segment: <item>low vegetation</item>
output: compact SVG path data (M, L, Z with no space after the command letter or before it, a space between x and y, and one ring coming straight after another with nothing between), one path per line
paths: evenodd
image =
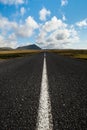
M53 52L57 53L61 55L72 57L74 58L87 59L87 50L49 50L49 52Z
M74 58L87 59L87 50L58 50L54 49L56 50L16 50L4 51L0 51L0 59L7 59L12 58L21 57L25 56L39 53L44 52L50 52L57 53L61 55L72 57Z
M0 59L7 59L11 58L22 57L28 55L37 54L35 53L40 53L42 51L38 50L13 50L9 51L0 51Z

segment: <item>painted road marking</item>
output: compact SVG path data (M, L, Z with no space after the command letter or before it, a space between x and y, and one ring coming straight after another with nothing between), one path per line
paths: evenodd
M40 95L39 108L38 112L37 125L37 129L35 130L53 130L52 116L51 111L51 105L48 89L48 81L47 76L46 61L46 53L44 53L44 57L43 70L42 76L41 91Z

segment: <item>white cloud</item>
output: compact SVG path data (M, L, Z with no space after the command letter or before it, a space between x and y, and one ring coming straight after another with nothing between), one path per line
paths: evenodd
M77 26L80 27L87 27L87 18L81 21L76 23Z
M50 21L45 22L45 24L40 27L40 32L37 39L37 42L42 43L48 35L48 34L53 32L56 31L56 30L61 28L62 29L66 27L67 25L64 23L59 19L58 20L56 16L55 16L53 17L52 17Z
M17 41L19 38L23 39L25 38L29 38L34 34L34 30L38 28L39 28L39 26L35 20L30 16L26 18L24 23L23 24L19 23L19 25L17 22L9 21L7 18L0 16L0 46L4 46L2 47L6 46L15 47L16 43L17 45Z
M9 36L8 38L3 37L5 36L0 35L0 47L10 47L15 48L17 45L17 40Z
M11 5L15 4L16 5L25 3L24 2L24 0L0 0L0 3Z
M70 44L78 42L79 40L78 34L74 27L75 26L70 26L66 24L63 20L59 19L55 16L50 19L52 20L47 21L43 24L39 24L35 21L33 17L30 16L26 18L24 22L18 23L14 21L10 21L8 18L0 16L0 47L7 47L5 46L12 47L16 47L18 45L18 41L21 40L22 42L22 40L27 38L31 38L33 35L36 29L39 29L39 34L36 35L38 35L36 41L41 47L50 48L61 48L62 46L66 46Z
M10 31L8 30L13 30L18 27L18 24L17 23L13 21L9 21L8 18L0 16L0 29L2 33L5 32Z
M0 47L10 47L15 48L17 44L17 39L15 33L12 32L16 29L15 28L19 27L18 26L16 22L9 21L7 18L0 16ZM10 33L11 30L12 33Z
M62 20L56 18L58 17L55 16L53 17L52 17L50 21L45 22L45 23L42 28L44 30L47 32L50 32L60 28L65 28L67 25L66 24L62 22Z
M65 21L66 21L66 18L64 14L63 13L62 20Z
M40 26L40 32L37 38L37 41L35 41L43 47L48 48L56 48L61 47L65 45L71 44L79 41L79 38L76 30L72 27L70 27L64 23L61 19L58 19L54 16L51 20L47 22L43 25L42 26L41 28Z
M61 0L61 6L64 6L68 4L68 0Z
M51 13L51 12L45 8L42 8L39 13L40 17L39 17L41 21L45 21L48 15L49 17Z
M26 38L27 37L31 37L33 35L35 28L36 30L39 26L35 20L34 21L33 17L29 16L25 21L25 23L18 26L20 27L16 28L16 35L18 35L18 36Z
M21 7L20 12L22 16L26 13L26 9L23 7Z
M0 19L0 29L3 34L3 30L4 31L8 33L8 31L12 31L16 34L14 35L19 35L21 37L29 37L33 34L34 30L38 28L39 26L36 21L35 21L33 17L30 16L26 18L25 23L23 24L19 24L15 22L10 21L6 18L1 16Z

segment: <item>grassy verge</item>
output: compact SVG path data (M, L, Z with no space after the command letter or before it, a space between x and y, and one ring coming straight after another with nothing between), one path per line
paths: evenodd
M61 55L67 56L75 58L83 59L87 59L87 50L51 50L48 52L52 52L57 53Z
M0 59L8 59L12 58L21 57L28 55L37 54L35 53L40 53L42 51L38 50L14 50L10 51L0 51Z

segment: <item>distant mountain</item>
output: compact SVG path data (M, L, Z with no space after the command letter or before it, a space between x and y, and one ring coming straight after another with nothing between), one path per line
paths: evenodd
M14 50L12 48L8 47L2 47L1 46L0 51L7 51Z
M16 48L19 50L29 50L27 49L32 50L41 50L41 48L35 44L31 44L33 45L24 46Z

